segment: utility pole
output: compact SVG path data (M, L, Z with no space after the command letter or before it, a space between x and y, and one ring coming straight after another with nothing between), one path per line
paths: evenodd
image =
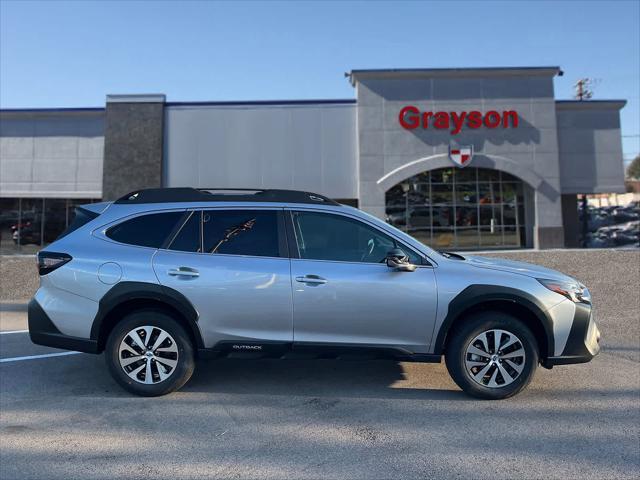
M581 242L581 248L587 248L588 244L588 239L587 241L588 233L588 225L590 216L588 210L588 202L587 195L583 193L582 198L582 214L581 219L582 223Z
M592 79L588 78L582 78L577 81L574 85L574 98L580 101L592 99L593 93L591 88L594 83Z
M591 88L594 82L592 79L584 77L578 80L574 85L574 98L580 101L588 100L592 98L593 94ZM588 246L588 226L589 222L588 201L587 194L582 194L582 214L581 219L582 226L580 247L585 248Z

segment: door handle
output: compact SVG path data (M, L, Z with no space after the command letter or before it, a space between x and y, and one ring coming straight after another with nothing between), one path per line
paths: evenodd
M327 280L326 279L316 275L306 275L304 276L297 276L296 279L297 282L309 284L326 284Z
M194 278L199 276L199 272L196 270L191 268L185 267L181 267L177 269L170 269L167 273L171 276L179 276L192 277Z

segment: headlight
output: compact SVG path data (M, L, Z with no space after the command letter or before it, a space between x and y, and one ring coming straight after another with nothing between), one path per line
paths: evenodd
M548 289L566 297L576 303L582 303L591 304L591 297L587 288L583 285L577 282L562 281L547 279L538 279L539 282Z

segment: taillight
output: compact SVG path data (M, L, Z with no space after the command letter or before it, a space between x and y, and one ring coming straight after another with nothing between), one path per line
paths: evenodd
M38 271L41 276L47 274L51 272L72 260L71 256L67 254L46 251L42 251L37 253L37 259Z

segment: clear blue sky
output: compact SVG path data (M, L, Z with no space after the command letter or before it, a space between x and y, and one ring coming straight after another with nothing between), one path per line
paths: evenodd
M66 2L37 2L0 0L0 108L42 107L103 106L106 93L166 93L170 101L331 98L352 98L355 94L342 73L359 68L509 66L560 65L566 76L556 79L556 98L570 98L574 81L583 75L597 79L594 98L621 98L629 100L622 114L624 152L627 158L640 153L640 1L497 2L281 2Z

